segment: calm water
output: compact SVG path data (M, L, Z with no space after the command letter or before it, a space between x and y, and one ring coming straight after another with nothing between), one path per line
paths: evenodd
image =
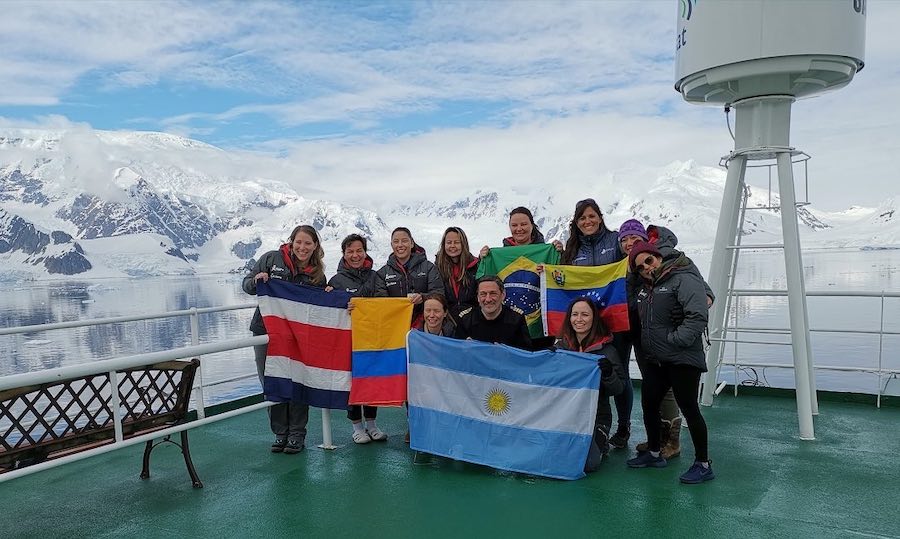
M240 276L205 276L80 282L2 284L0 306L5 327L94 318L153 313L199 307L220 306L254 301L240 290ZM183 346L190 344L190 325L188 317L182 317L0 337L0 376ZM899 291L900 285L900 251L832 251L805 253L804 262L808 290ZM878 330L880 323L880 298L809 298L810 327ZM203 373L206 382L247 375L242 381L214 386L206 391L209 403L259 391L251 348L203 357ZM812 333L813 354L817 365L851 365L875 367L878 361L878 336ZM784 269L780 253L744 253L737 283L738 288L784 289ZM737 308L742 326L788 327L787 298L742 298ZM200 343L247 336L252 309L200 315ZM865 373L838 373L819 370L816 377L820 389L875 393L878 377ZM740 345L737 356L747 361L780 364L792 363L790 346ZM779 368L758 368L739 371L737 379L744 383L755 382L778 387L793 387L793 371ZM888 368L900 369L900 336L884 336L882 364ZM888 299L885 305L885 330L900 332L900 299ZM709 266L708 253L693 257L704 271ZM900 394L900 379L888 382L887 393ZM787 336L753 336L755 340L787 341ZM733 380L733 368L722 371L726 379ZM734 348L730 344L725 355L734 358Z

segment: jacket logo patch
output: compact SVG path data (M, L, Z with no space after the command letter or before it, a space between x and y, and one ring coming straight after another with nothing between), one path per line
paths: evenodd
M424 272L420 272L419 271L418 276L421 277L426 275L426 272L422 271Z
M390 273L386 274L385 279L395 279L399 276L395 274L388 274Z
M657 292L670 292L670 291L667 287L663 286L662 286L658 288L657 287Z
M638 291L637 296L640 298L646 298L648 295L646 291L647 290L642 289Z
M277 264L273 264L270 271L282 271L280 272L286 271L286 269L278 266Z
M608 252L613 250L615 248L603 248L602 250L601 248L600 254L602 255Z

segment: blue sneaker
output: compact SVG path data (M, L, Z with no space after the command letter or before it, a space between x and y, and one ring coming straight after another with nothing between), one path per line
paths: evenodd
M667 466L667 460L660 456L653 456L649 451L638 454L638 456L627 461L627 465L632 468L643 468L648 467L661 468Z
M711 460L708 467L703 466L700 462L694 462L688 470L680 476L680 482L687 484L696 484L714 479L715 475L711 467Z

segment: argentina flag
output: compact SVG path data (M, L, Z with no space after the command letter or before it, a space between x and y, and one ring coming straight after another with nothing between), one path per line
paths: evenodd
M412 449L450 458L506 470L562 479L577 479L584 476L583 470L591 442L597 405L600 374L596 358L565 351L525 352L502 345L450 339L412 330L407 337L408 362L410 445Z

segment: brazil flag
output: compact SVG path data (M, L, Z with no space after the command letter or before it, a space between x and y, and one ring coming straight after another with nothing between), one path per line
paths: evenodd
M532 244L523 246L492 248L487 256L481 259L476 274L476 279L486 275L496 275L503 280L506 293L505 305L525 316L531 338L544 336L541 315L540 281L535 267L540 264L559 264L559 254L552 244Z

